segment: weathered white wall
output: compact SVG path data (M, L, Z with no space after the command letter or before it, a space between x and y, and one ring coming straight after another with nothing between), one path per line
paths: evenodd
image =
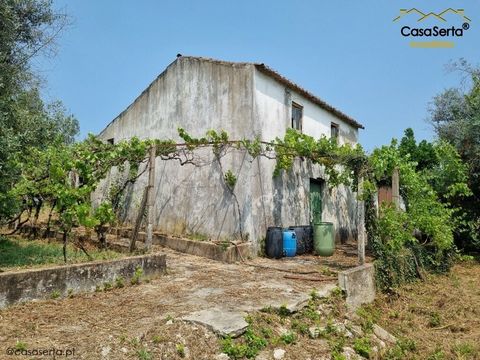
M312 166L300 160L296 161L292 170L285 172L280 176L272 178L275 162L267 159L260 159L257 169L260 177L258 183L263 185L254 189L259 190L254 197L263 201L256 201L253 211L254 228L258 229L259 236L266 231L265 227L274 225L279 226L308 225L310 221L310 205L309 200L310 178L327 180L320 166ZM287 89L284 85L259 71L255 69L255 121L261 124L261 136L262 140L268 141L277 137L283 137L287 129L291 124L291 102L295 102L303 107L303 133L318 138L323 135L330 138L331 124L333 122L339 125L339 144L348 143L357 144L358 130L294 91ZM349 188L341 186L329 190L327 185L324 190L322 220L335 223L336 241L346 241L356 237L356 201L355 196Z

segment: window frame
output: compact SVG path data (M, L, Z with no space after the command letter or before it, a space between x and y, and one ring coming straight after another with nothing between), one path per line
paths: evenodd
M331 138L336 140L337 141L338 141L340 133L340 127L338 123L332 122L331 123L331 135L330 133ZM335 135L334 137L334 133L333 129L335 129Z
M291 120L290 124L291 128L292 128L300 132L302 132L303 128L303 111L304 107L298 103L294 101L292 101L291 104ZM298 121L298 128L294 126L294 109L296 109L300 111L300 117Z

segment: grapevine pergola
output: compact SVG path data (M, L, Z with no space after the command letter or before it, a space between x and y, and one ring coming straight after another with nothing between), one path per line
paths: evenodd
M79 226L94 229L97 233L101 244L105 246L107 226L116 222L121 198L127 187L148 171L149 175L149 184L145 191L142 203L148 209L146 248L151 245L154 199L154 164L157 157L165 161L178 161L180 165L192 164L196 165L204 161L199 156L197 150L211 148L215 160L219 160L232 150L244 150L252 160L261 157L276 160L274 176L292 168L295 159L301 158L323 167L331 188L341 184L351 186L355 191L363 189L361 180L366 170L367 158L360 145L338 144L336 140L323 137L316 139L292 129L288 130L283 139L277 138L271 141L263 141L259 138L251 139L230 139L226 132L210 130L203 137L197 138L190 135L184 129L178 128L178 134L182 142L171 139L147 139L141 140L135 137L115 144L106 143L91 135L84 141L71 146L61 145L49 147L45 150L31 150L30 160L21 164L22 176L21 181L13 187L13 194L22 200L16 219L21 219L23 214L27 214L25 222L29 221L35 226L41 209L48 205L49 213L48 228L52 213L56 213L63 235L65 260L68 235L74 227ZM111 186L107 198L95 208L91 206L90 195L110 173L112 168L117 168L120 173L127 173L125 177ZM359 231L359 252L360 262L364 261L364 248L363 201L359 200L359 211L361 218ZM229 168L222 177L239 207L235 194L236 176ZM135 227L131 250L135 247L134 240L142 217L140 216Z

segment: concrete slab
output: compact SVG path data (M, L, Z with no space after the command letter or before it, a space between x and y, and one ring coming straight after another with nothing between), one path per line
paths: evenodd
M375 291L374 264L368 263L338 273L339 287L346 292L346 304L353 310L363 304L372 302L375 298Z
M242 312L234 312L226 309L218 308L213 308L197 311L181 318L183 320L189 322L197 323L207 327L220 336L227 336L236 337L244 333L248 325L244 318L246 314Z
M277 301L269 304L268 305L275 308L279 308L284 306L288 309L290 313L294 313L299 311L303 309L307 305L310 298L310 293L301 292L303 293L292 293L287 295L287 301L281 302ZM318 297L323 298L330 296L331 292L338 286L335 284L327 284L317 289L315 289Z

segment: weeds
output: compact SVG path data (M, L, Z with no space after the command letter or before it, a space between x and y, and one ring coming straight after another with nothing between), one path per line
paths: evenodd
M152 337L152 341L154 344L158 344L164 342L165 340L165 338L159 335L156 335Z
M140 284L143 274L144 273L142 268L139 266L138 265L135 269L134 273L130 281L131 285L136 285Z
M477 354L477 350L474 345L473 345L469 343L462 343L455 345L452 350L457 357L457 358L462 359L473 358Z
M378 322L380 315L377 309L376 309L371 305L366 305L368 306L364 306L357 309L356 314L360 317L361 321L361 325L362 329L365 333L369 333L373 332L373 325Z
M137 354L139 360L152 360L153 358L152 354L146 349L142 347L142 348L137 350L136 354Z
M179 343L177 344L176 345L176 351L179 356L183 358L185 357L185 348L184 344L180 343Z
M300 321L301 320L292 320L291 324L291 328L296 331L303 335L307 335L309 332L308 328L309 330L308 324L305 323Z
M118 288L123 288L125 285L125 281L123 277L121 276L120 276L115 279L115 287Z
M401 360L406 357L408 353L416 351L417 347L415 341L405 338L399 338L395 346L387 350L384 356L385 360Z
M435 312L432 312L429 317L428 326L432 328L435 327L437 327L441 325L441 321L439 313Z
M296 337L295 333L291 332L286 332L280 336L280 340L285 344L288 345L293 343L296 341Z
M330 349L332 356L333 359L345 359L345 357L343 354L343 350L346 341L344 337L336 337L330 339L329 342Z
M210 238L206 235L201 233L194 232L194 233L188 235L188 238L193 240L200 241L208 241L209 239Z
M359 338L354 341L354 344L353 348L357 354L358 354L368 359L371 357L372 352L372 348L371 343L369 339L365 337L361 338Z
M113 286L111 282L105 282L103 285L103 290L105 291L109 291L113 289Z
M436 348L427 358L427 360L441 360L445 359L445 355L444 351L440 348Z
M244 343L236 343L229 337L222 340L222 351L228 355L233 359L240 359L245 357L250 359L255 357L259 351L266 347L268 343L265 338L255 333L249 325L243 337Z
M278 310L278 314L282 317L286 317L290 315L290 310L288 309L286 304L282 304Z
M27 345L26 343L21 341L17 341L15 345L15 349L21 351L23 351L27 349Z

